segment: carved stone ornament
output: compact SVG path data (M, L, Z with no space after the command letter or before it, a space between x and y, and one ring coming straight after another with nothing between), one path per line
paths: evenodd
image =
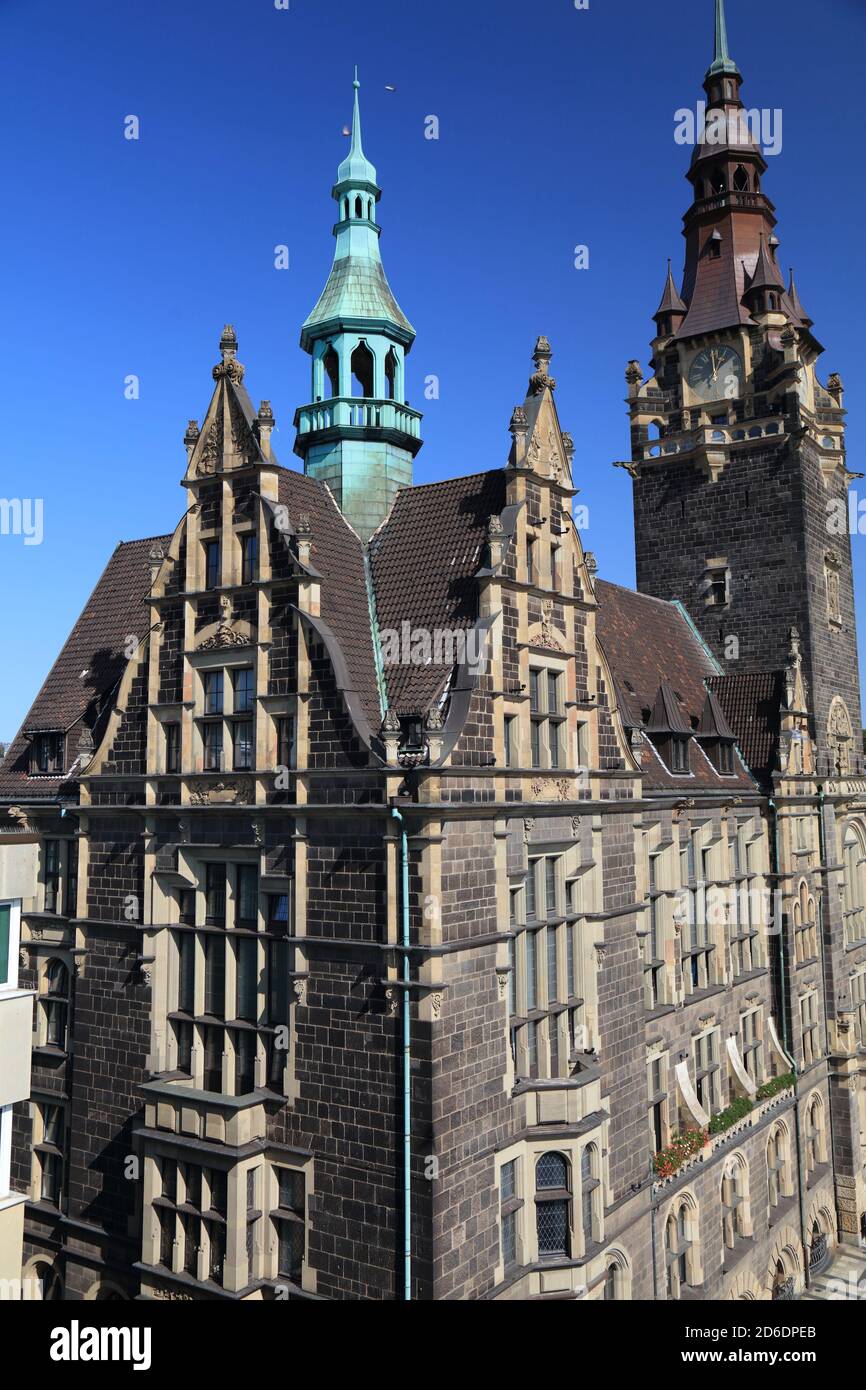
M643 372L640 361L633 359L628 362L626 369L625 376L626 381L631 385L638 385L643 379Z
M555 391L557 381L549 375L549 363L553 354L549 340L543 335L538 338L532 355L536 368L529 382L529 395L540 395L545 388Z
M572 835L576 837L579 835L581 824L581 816L575 816L571 818L571 827Z
M307 982L306 978L296 978L293 982L293 991L296 1001L299 1006L305 1006L307 995Z
M564 637L554 625L553 620L553 601L545 598L542 602L542 617L538 639L535 645L561 652L566 650Z
M508 977L510 973L510 967L497 968L496 974L497 992L499 1001L505 1000L508 982Z
M569 800L572 787L567 779L554 779L550 778L531 782L531 791L534 798L543 801Z
M387 986L384 992L385 998L388 1004L388 1015L392 1017L396 1017L398 1013L400 991L395 987L391 986Z
M429 732L438 732L442 730L444 726L444 721L442 711L438 706L434 706L428 711L425 722L426 728Z
M498 514L493 514L488 518L487 534L489 538L501 537L503 534L503 527L501 519Z
M211 474L221 466L223 457L223 411L221 405L201 448L197 465L197 474Z
M399 734L401 729L399 718L394 710L389 707L386 711L381 728L382 733L387 735Z
M441 1016L442 1003L443 999L443 994L437 991L430 995L432 1018L437 1021Z
M196 647L197 651L217 650L235 647L249 646L250 638L224 622L220 622L216 631Z
M599 966L603 966L606 955L607 947L604 942L596 942L593 947L597 963Z
M524 819L524 843L529 843L535 822L533 818Z
M22 808L17 806L11 806L8 813L11 820L13 820L20 830L26 832L34 829L26 811Z
M254 786L252 780L247 778L238 778L210 783L204 782L191 784L190 798L192 805L235 804L250 804L254 798Z

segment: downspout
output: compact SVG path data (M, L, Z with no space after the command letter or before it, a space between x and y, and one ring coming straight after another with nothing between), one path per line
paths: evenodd
M783 937L783 917L780 911L779 952L780 1020L782 1028L782 1047L794 1078L794 1105L795 1121L794 1126L797 1163L798 1208L804 1267L804 1288L810 1287L809 1270L809 1260L805 1237L805 1225L800 1110L799 1081L797 1064L793 1056L788 1024L788 987L786 977L786 953L787 943ZM781 897L778 837L778 820L776 803L772 797L767 800L771 819L771 834L774 876L777 894Z
M391 814L400 824L401 881L402 1009L402 1073L403 1179L403 1301L412 1301L411 1285L412 1263L411 1235L412 1198L411 1187L411 1085L410 1062L410 977L409 954L410 937L409 920L409 874L408 841L404 819L397 808L391 807Z
M822 881L820 936L820 952L822 987L821 994L823 1002L825 1049L827 1064L828 1101L827 1108L829 1151L830 1166L833 1172L833 1186L835 1192L835 1140L833 1120L833 1108L831 1091L830 1060L831 1051L828 1012L829 993L826 971L824 922L828 918L830 893L827 864L827 851L824 822L825 793L823 783L818 790L819 820L819 853Z

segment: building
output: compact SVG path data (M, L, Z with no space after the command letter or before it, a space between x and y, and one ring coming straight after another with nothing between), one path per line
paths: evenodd
M425 486L410 485L421 420L406 404L405 359L414 335L388 286L378 251L376 173L363 152L357 85L351 149L338 174L335 268L301 335L313 369L310 400L295 417L303 474L277 463L270 404L252 405L233 328L224 328L206 416L186 429L188 505L172 533L118 546L0 769L0 799L39 836L39 889L22 914L23 983L37 993L32 1106L17 1108L12 1176L28 1195L25 1262L52 1297L182 1299L795 1298L838 1241L856 1242L866 1207L863 1136L866 1027L866 816L848 540L825 542L827 501L847 488L841 388L814 375L819 348L795 289L780 282L760 154L749 145L694 152L684 283L668 280L656 320L651 377L628 365L639 593L603 582L573 523L575 446L558 419L550 342L540 337L503 466ZM739 111L739 82L717 0L715 55L705 81L709 110Z
M35 907L37 876L38 837L28 829L25 816L4 817L3 831L0 835L0 1059L0 1249L0 1297L30 1297L34 1288L24 1289L21 1285L25 1195L11 1184L13 1107L28 1100L30 1092L33 991L19 986L19 950L22 911Z

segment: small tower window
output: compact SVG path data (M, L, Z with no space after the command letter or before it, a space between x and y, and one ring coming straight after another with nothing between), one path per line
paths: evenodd
M343 202L343 216L344 220L349 220L349 201L346 197Z
M352 354L351 362L352 378L352 395L371 399L374 395L374 360L373 355L366 343L361 342Z
M385 365L386 398L394 400L396 393L397 361L396 353L392 347L386 356Z
M324 369L331 388L331 395L335 397L339 395L339 361L337 352L331 343L324 355L323 360Z
M710 178L711 191L713 195L724 194L727 190L727 181L724 169L720 167L711 171Z
M734 173L733 186L735 190L741 192L748 191L749 187L749 179L748 174L744 166L739 165Z
M363 202L360 196L357 196L355 203L355 214L356 218L361 219L364 217L363 206Z

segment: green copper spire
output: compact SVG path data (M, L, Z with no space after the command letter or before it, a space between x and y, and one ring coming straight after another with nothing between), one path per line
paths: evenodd
M297 410L295 451L304 461L305 473L328 485L348 522L365 541L384 518L398 489L412 484L412 462L421 446L420 415L406 399L405 360L416 334L391 292L381 259L376 207L381 195L374 167L364 154L362 142L358 75L355 69L351 148L339 167L332 194L340 210L333 231L336 241L333 264L324 290L301 329L301 346L311 357L311 401Z
M358 70L356 65L353 85L354 89L354 98L350 153L338 168L338 186L344 184L355 186L366 183L376 189L376 169L364 155L362 141L359 99L360 83L358 77Z
M719 73L738 73L737 64L731 59L728 48L724 0L715 0L715 27L714 60L708 71L707 76Z

